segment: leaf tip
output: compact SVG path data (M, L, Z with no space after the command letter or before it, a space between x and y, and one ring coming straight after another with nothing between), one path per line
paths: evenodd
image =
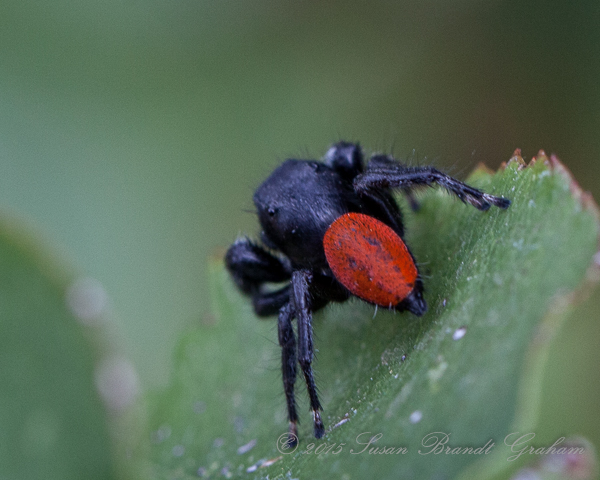
M549 158L545 156L545 160L550 167L550 169L559 174L568 182L569 188L572 195L581 205L583 209L589 212L593 215L600 231L600 209L590 191L584 191L579 184L572 173L564 163L555 154L551 154ZM544 153L541 149L539 153ZM540 156L538 152L538 160Z

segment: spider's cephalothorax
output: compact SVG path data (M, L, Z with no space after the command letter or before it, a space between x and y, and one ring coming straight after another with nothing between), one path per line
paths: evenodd
M264 247L245 238L236 241L226 253L226 265L239 288L252 299L255 312L260 316L278 315L279 343L282 349L282 373L290 426L289 445L296 443L298 417L294 393L297 362L306 380L314 423L314 436L320 439L324 434L321 410L312 371L313 352L312 313L331 301L342 302L354 295L372 304L403 311L407 310L420 317L428 309L423 295L423 285L413 257L403 240L404 232L401 212L389 189L400 189L414 203L410 190L423 186L440 185L463 201L485 211L492 205L505 209L511 204L509 200L484 193L457 180L429 166L409 167L385 155L373 155L365 166L362 151L357 144L340 142L329 149L322 162L288 159L275 170L254 193L254 201L262 229L261 238ZM285 286L273 292L266 284L286 282ZM297 336L291 324L294 317L297 321Z

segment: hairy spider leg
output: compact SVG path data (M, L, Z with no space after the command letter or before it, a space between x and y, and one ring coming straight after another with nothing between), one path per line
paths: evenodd
M436 183L441 186L464 202L472 205L480 210L485 211L492 205L505 209L510 205L510 200L485 193L449 176L430 166L412 167L403 165L396 161L391 161L388 156L386 161L382 160L380 155L371 160L367 166L366 172L357 176L354 181L354 188L359 193L369 192L375 189L396 188L408 190L421 186L431 186Z
M362 151L359 145L342 141L332 146L327 152L324 158L324 162L338 173L344 179L351 182L364 171L364 161ZM368 192L364 192L361 199L364 206L364 212L380 220L390 227L401 237L403 237L404 231L401 211L392 195L389 192L372 190ZM389 162L388 158L384 156L377 156L381 158L381 162ZM411 198L411 205L416 204L415 200ZM379 161L375 158L375 162Z
M322 438L324 434L324 427L320 413L322 407L319 401L316 389L312 368L312 363L314 351L313 340L311 297L309 289L312 278L312 274L309 270L304 269L294 271L292 275L292 299L298 326L298 360L306 382L309 396L311 411L313 415L314 425L314 436L317 438Z
M236 241L227 252L225 259L226 266L240 290L252 298L254 310L258 316L269 316L277 314L280 308L289 302L290 287L288 285L278 290L266 292L262 288L265 283L270 282L276 283L286 281L292 277L289 265L260 246L245 238Z
M291 448L296 445L298 440L297 435L297 428L298 418L294 393L294 386L296 378L296 341L292 325L292 320L294 316L294 309L290 302L280 309L278 319L278 337L281 348L282 370L282 376L288 412L289 424L289 436L286 445Z

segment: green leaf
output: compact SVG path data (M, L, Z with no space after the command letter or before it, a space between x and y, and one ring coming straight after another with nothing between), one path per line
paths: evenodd
M568 438L560 437L558 438L563 439L560 444L555 447L555 452L543 455L530 455L533 457L526 466L516 472L512 478L516 480L520 479L551 480L593 480L598 478L598 463L593 445L585 439L578 437L572 437ZM558 449L562 448L562 452Z
M40 250L34 237L8 218L2 218L0 224L0 479L107 479L115 477L116 470L109 429L109 417L98 392L97 386L110 379L111 371L103 370L103 361L112 357L100 357L100 352L107 352L106 346L102 348L102 327L88 325L100 319L102 291L91 292L81 288L85 283L73 284L74 275L65 271L51 256Z
M171 386L151 399L151 455L155 478L239 477L246 478L453 478L461 474L481 479L513 467L504 440L509 433L534 429L545 349L589 272L598 243L598 216L592 200L581 193L559 161L541 156L526 168L518 156L494 176L481 167L467 181L493 194L505 196L514 202L506 212L495 208L483 213L450 198L442 190L425 191L419 212L407 214L407 240L421 266L429 310L422 318L375 309L357 300L330 306L315 315L316 370L327 432L321 441L314 440L302 377L296 382L301 409L300 443L296 451L278 451L278 437L287 431L275 321L256 319L247 300L234 287L219 261L213 262L211 274L214 317L181 340ZM476 449L491 444L487 454L430 454L434 431L449 434L446 446ZM369 454L370 447L388 447L387 453L406 447L406 454ZM366 443L377 434L378 440L363 452Z

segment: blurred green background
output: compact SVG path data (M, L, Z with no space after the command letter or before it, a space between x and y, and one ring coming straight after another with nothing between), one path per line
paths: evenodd
M82 271L101 281L109 294L122 339L122 348L134 361L146 389L164 385L168 379L172 349L183 331L210 320L206 274L207 257L227 247L241 233L258 233L251 200L253 190L278 162L289 156L319 158L331 143L340 139L360 141L367 151L383 150L414 162L431 162L462 178L480 160L494 169L518 147L528 159L541 148L560 156L585 189L600 197L600 2L438 1L315 2L148 1L18 1L0 2L0 208L39 227L47 241ZM600 298L579 309L555 341L546 382L542 422L557 424L567 433L582 433L600 445L599 384Z

